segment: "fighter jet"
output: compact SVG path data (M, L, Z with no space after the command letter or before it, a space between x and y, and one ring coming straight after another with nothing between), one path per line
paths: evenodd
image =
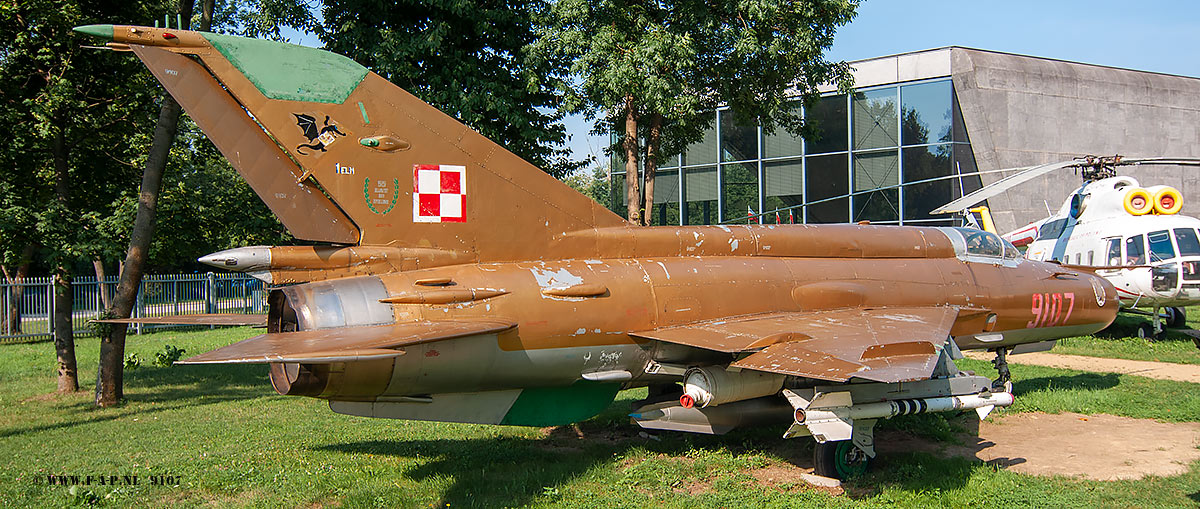
M107 47L136 54L294 235L313 247L240 247L201 259L221 267L250 272L277 286L270 291L267 333L184 360L182 364L269 363L271 383L280 394L325 398L334 412L371 417L532 426L560 425L585 420L607 408L621 389L648 386L648 398L632 405L630 419L642 428L722 434L740 426L779 422L787 437L813 435L818 474L842 477L862 471L874 454L872 429L878 419L912 413L974 409L981 415L1014 402L1003 355L1015 347L1098 331L1113 321L1119 304L1114 286L1098 276L1024 258L993 233L962 229L855 225L636 227L472 130L344 56L299 46L202 32L132 26L90 25L76 30L110 39ZM995 350L1002 377L995 381L956 369L961 348Z

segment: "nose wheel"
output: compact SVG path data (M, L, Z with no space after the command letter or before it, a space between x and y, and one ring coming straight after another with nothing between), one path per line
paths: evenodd
M1011 376L1006 359L1007 348L999 348L992 350L997 356L991 361L998 373L998 378L992 382L993 389L1003 389L1011 380Z

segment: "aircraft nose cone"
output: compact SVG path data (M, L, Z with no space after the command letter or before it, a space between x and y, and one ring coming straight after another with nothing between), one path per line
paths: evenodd
M114 34L114 26L110 24L95 24L93 25L86 25L74 27L73 30L80 33L111 40Z
M225 250L200 257L197 261L213 267L240 272L269 269L271 261L270 246L249 246Z

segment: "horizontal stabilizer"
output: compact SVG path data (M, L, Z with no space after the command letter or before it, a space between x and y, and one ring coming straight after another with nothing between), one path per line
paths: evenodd
M267 317L265 314L191 314L187 315L173 315L154 317L148 317L101 319L93 320L98 323L151 324L178 325L210 325L233 326L265 326Z
M335 328L293 332L263 334L178 362L180 364L255 363L291 362L316 363L351 362L399 356L404 353L400 348L423 343L479 334L496 333L512 328L514 323L496 320L461 321L422 321L380 326Z

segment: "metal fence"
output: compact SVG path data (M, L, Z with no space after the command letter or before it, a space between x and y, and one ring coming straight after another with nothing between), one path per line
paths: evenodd
M132 317L147 317L185 314L222 313L260 314L266 311L266 292L261 281L243 274L223 273L211 273L147 275L143 278ZM30 277L17 284L0 283L0 343L7 343L49 340L53 335L54 287L52 277ZM73 280L74 305L71 316L73 333L76 337L95 335L94 331L88 322L103 313L106 307L102 290L111 299L115 293L118 279L115 275L99 282L95 277L81 276ZM196 327L183 325L139 325L131 325L131 332L139 334L152 329L176 327Z

